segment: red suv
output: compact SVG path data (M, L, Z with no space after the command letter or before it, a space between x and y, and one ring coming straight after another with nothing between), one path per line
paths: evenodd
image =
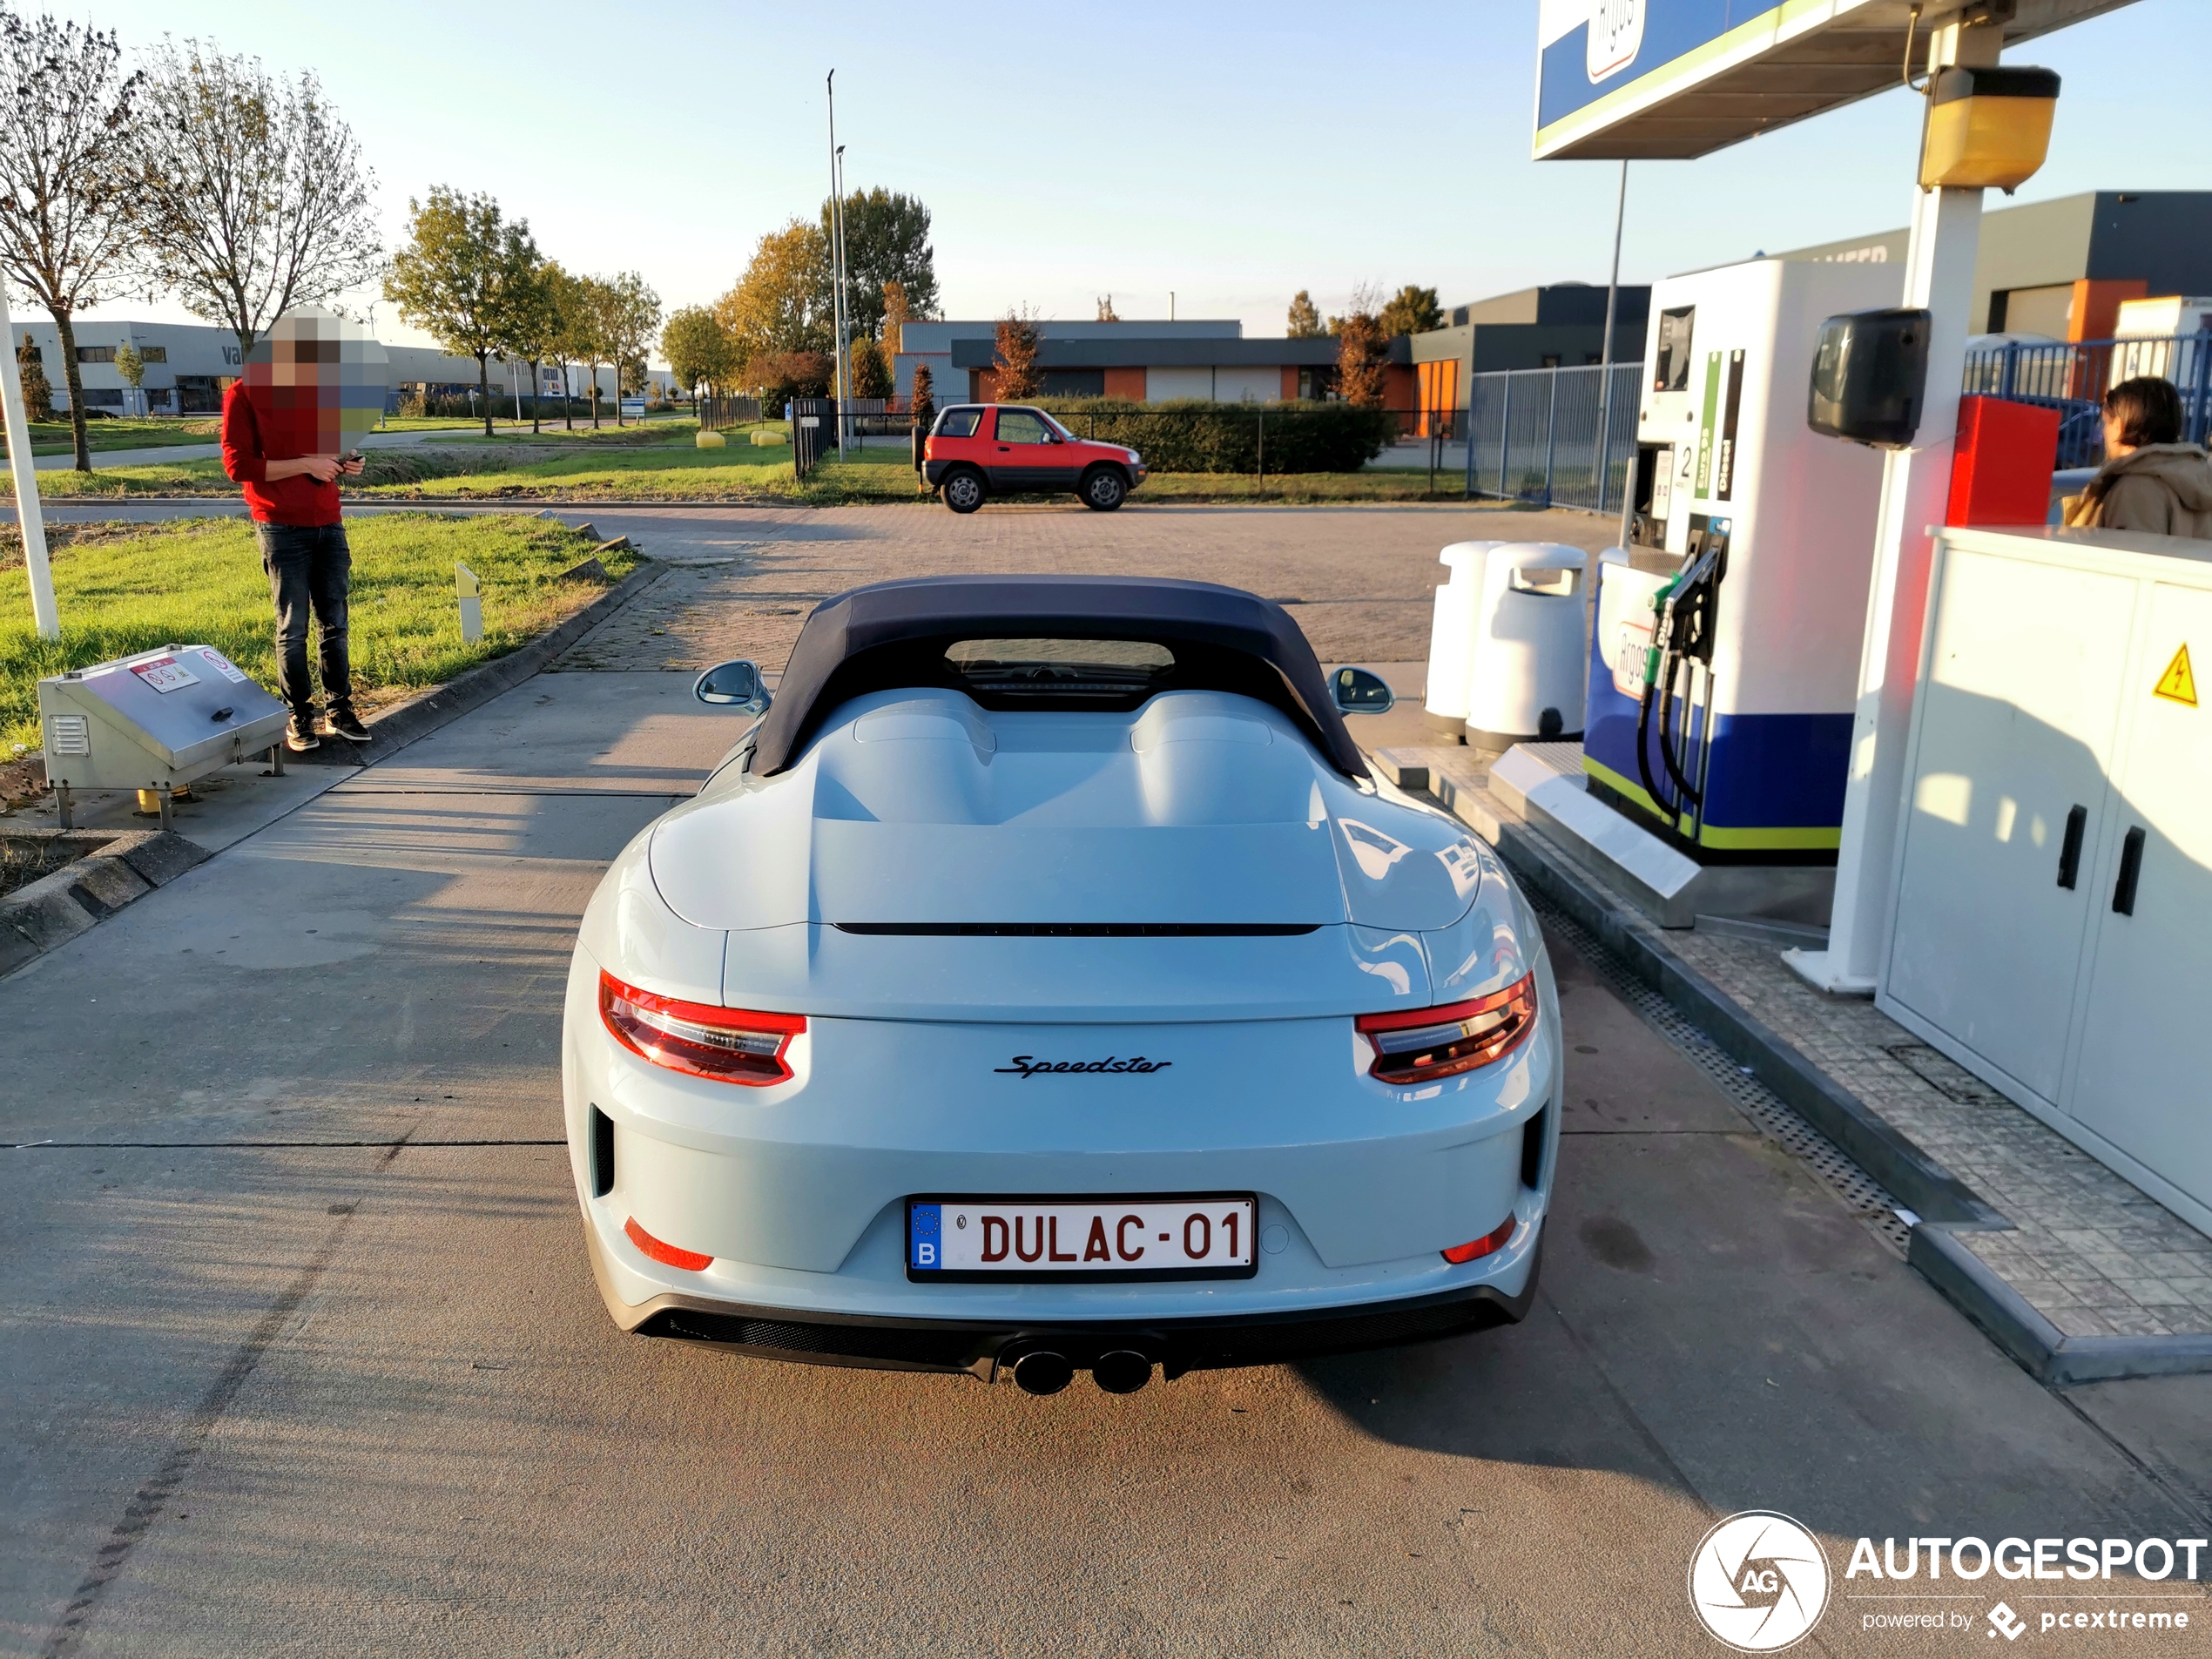
M1026 406L964 404L947 407L940 415L924 446L926 479L954 513L973 513L989 495L1041 494L1074 491L1092 510L1114 511L1146 475L1140 454L1125 447L1076 438L1043 410Z

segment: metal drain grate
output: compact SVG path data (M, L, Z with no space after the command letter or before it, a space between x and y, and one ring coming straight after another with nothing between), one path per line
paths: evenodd
M1540 893L1525 886L1522 891L1547 932L1568 941L1610 989L1718 1083L1723 1093L1764 1133L1798 1158L1888 1247L1902 1258L1909 1247L1910 1227L1901 1216L1898 1201L1813 1126L1731 1058L1662 995L1633 976L1615 954Z

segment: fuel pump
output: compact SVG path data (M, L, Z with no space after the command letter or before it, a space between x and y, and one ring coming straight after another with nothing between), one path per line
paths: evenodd
M1877 452L1824 437L1807 426L1806 409L1814 351L1823 321L1837 314L1895 303L1902 273L1881 264L1756 260L1670 279L1655 286L1624 541L1602 564L1592 642L1583 760L1588 792L1703 863L1832 863L1840 825L1882 463Z

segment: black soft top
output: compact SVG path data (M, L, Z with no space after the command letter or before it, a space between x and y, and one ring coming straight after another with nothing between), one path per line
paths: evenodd
M1203 683L1269 700L1298 721L1335 769L1356 779L1367 776L1365 764L1327 691L1322 670L1301 630L1279 605L1246 591L1206 583L1139 577L1042 576L956 576L887 582L858 588L826 600L812 612L801 631L757 742L751 770L759 776L787 769L836 706L875 690L951 683L938 664L947 646L964 639L1049 637L1154 641L1214 667Z

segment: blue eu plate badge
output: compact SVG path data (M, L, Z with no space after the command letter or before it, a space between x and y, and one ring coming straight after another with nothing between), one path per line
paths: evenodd
M937 1271L942 1266L941 1206L935 1204L918 1204L911 1207L909 1220L909 1267L916 1271Z

